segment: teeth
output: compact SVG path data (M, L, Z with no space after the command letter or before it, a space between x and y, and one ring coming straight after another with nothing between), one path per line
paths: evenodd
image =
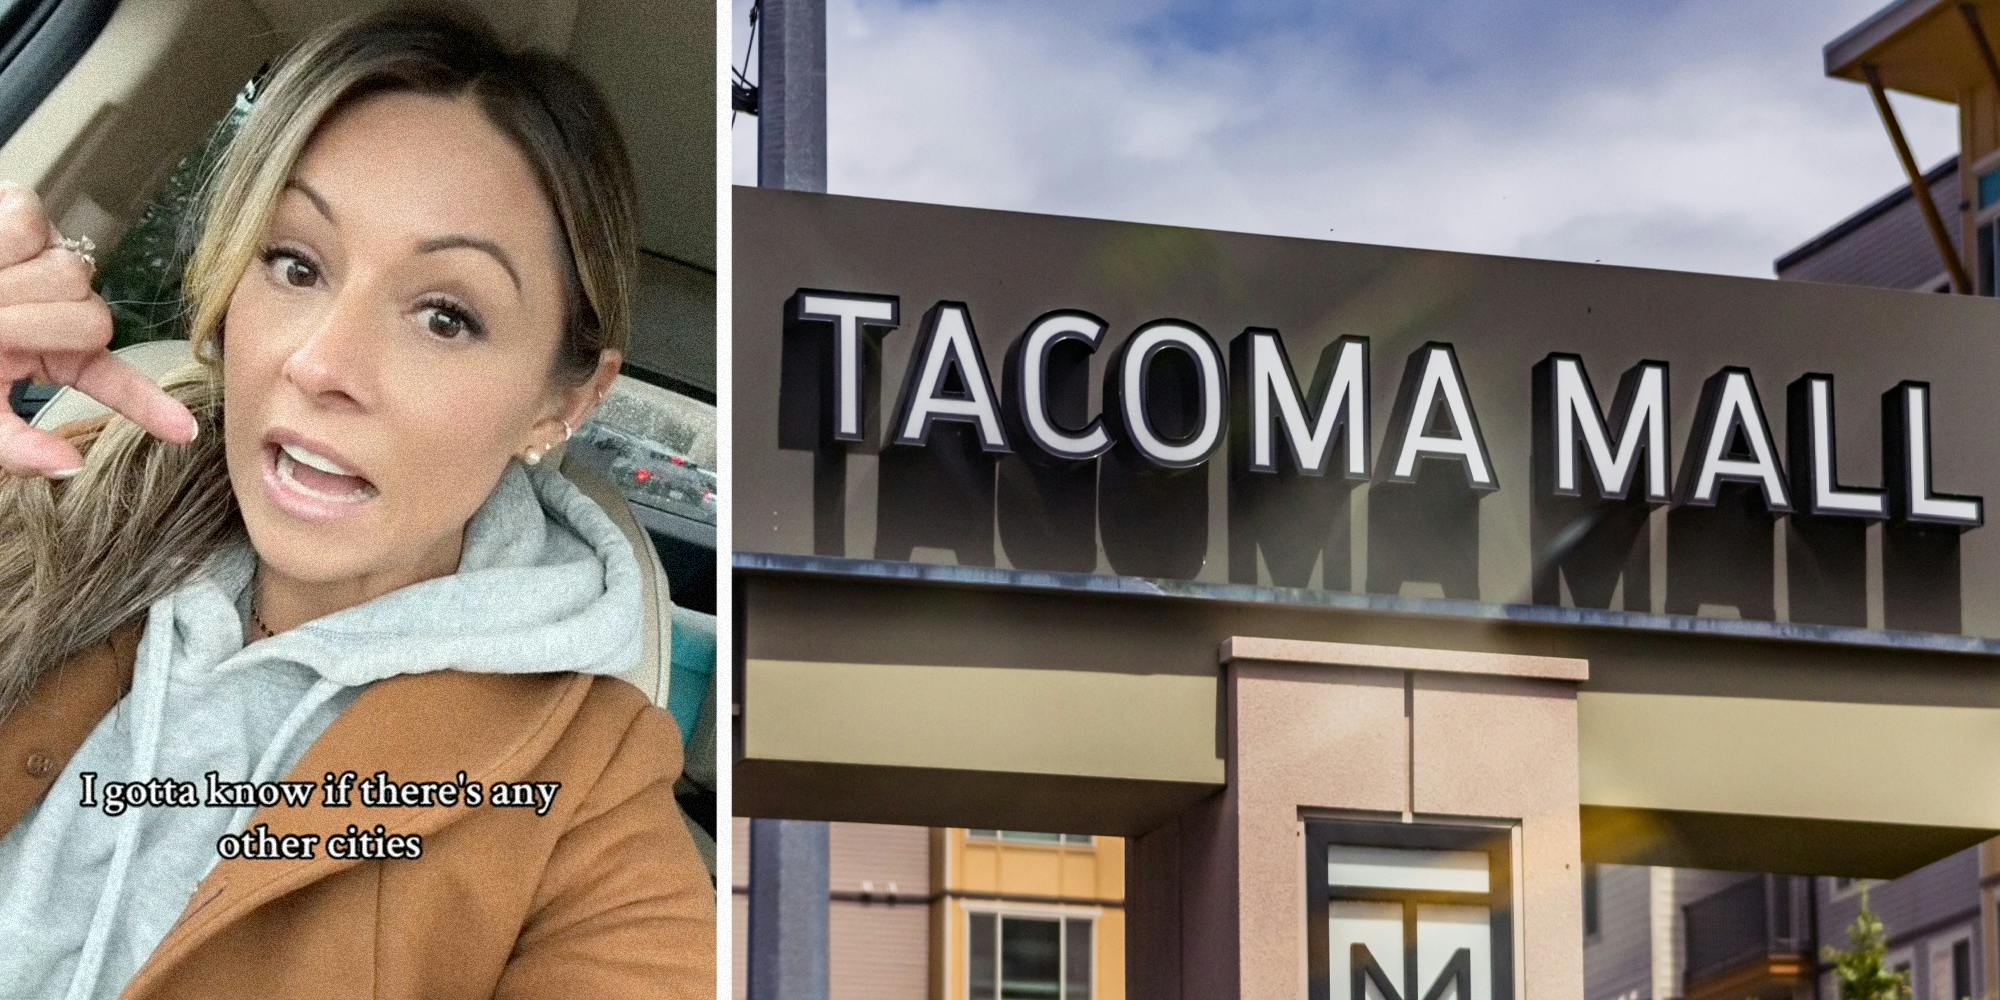
M316 489L298 480L294 473L297 465L289 449L281 448L276 464L276 472L287 487L305 496L325 502L336 503L356 503L370 499L378 495L377 489L363 480L353 491L342 494L336 494Z
M355 475L329 459L293 445L284 444L279 447L295 461L325 473L344 476Z

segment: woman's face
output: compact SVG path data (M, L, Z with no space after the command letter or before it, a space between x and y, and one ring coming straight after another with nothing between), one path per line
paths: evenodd
M222 338L227 462L233 489L265 570L299 582L354 586L372 595L457 570L463 527L496 485L511 456L557 441L584 388L566 389L550 380L563 322L563 277L557 222L526 158L468 101L389 92L366 99L321 124L277 202L273 222L229 300Z

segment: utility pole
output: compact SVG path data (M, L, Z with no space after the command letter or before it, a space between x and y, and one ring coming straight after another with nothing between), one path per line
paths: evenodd
M761 0L758 96L758 187L820 192L826 191L826 80L824 0Z
M750 825L750 864L747 995L750 1000L827 1000L829 993L829 873L828 826L822 822L752 818ZM759 187L818 192L826 191L826 81L824 0L761 0L754 11L759 37L757 96Z

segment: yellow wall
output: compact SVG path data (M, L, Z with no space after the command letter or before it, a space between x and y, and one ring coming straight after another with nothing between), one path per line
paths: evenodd
M1094 1000L1125 1000L1124 840L1097 836L1090 845L1037 844L969 837L965 829L953 828L934 831L941 860L942 896L935 914L941 931L934 939L940 954L932 965L938 972L932 995L940 1000L967 1000L968 914L973 911L1040 915L1089 916L1094 918Z

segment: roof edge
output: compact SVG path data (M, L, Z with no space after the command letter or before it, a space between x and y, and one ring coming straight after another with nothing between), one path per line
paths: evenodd
M1841 77L1862 55L1886 42L1944 6L1947 0L1895 0L1825 45L1823 49L1824 74L1829 77Z
M1777 274L1814 255L1911 198L1913 193L1908 185L1902 185L1811 239L1778 257L1773 263L1773 273ZM1959 154L1954 154L1932 167L1922 176L1926 189L1934 188L1939 181L1956 171L1959 164Z

